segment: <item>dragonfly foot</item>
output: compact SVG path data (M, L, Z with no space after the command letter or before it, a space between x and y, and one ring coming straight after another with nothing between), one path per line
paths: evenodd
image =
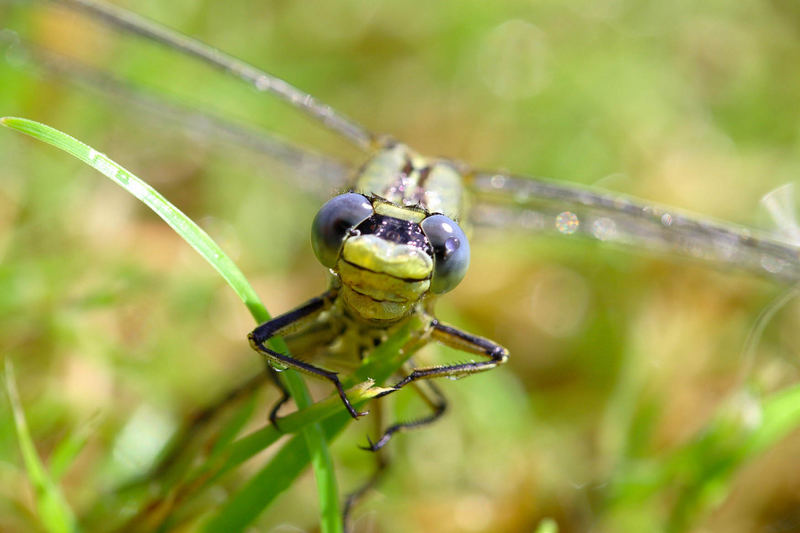
M357 420L359 417L368 415L370 411L357 411L352 405L346 397L343 400L346 408L352 417Z
M363 446L359 445L358 448L362 450L369 451L375 451L374 446L374 445L371 439L367 435L366 440L367 438L367 446Z
M281 428L278 422L279 418L277 415L277 409L274 409L269 415L269 420L271 424L278 432L283 433L285 432L281 429Z
M387 444L391 437L391 433L384 433L381 437L377 442L373 443L371 439L367 435L367 446L359 446L359 448L363 450L372 452L376 452L382 448Z

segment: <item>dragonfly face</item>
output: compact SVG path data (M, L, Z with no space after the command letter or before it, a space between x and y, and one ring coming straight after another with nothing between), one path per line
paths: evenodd
M451 201L460 191L456 182L447 183L446 179L459 177L441 165L410 156L407 148L400 146L381 150L365 167L359 184L362 188L379 191L373 194L346 193L333 198L320 209L312 225L312 242L317 259L332 272L342 287L341 295L346 306L354 315L371 322L388 323L401 319L413 311L416 304L427 297L448 292L462 280L469 264L469 243L463 230L446 215L429 211L432 206L442 209L446 208L445 196ZM453 185L440 192L436 185Z

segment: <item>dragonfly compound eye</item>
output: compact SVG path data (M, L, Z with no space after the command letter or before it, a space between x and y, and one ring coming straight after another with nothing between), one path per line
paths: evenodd
M320 263L326 267L333 268L338 258L343 243L349 232L365 220L374 214L372 204L365 196L355 193L347 193L334 197L323 205L313 220L311 237L313 250Z
M463 279L469 265L470 257L470 249L468 241L463 231L454 221L443 215L437 214L428 217L421 222L421 227L433 248L434 254L434 269L430 289L434 294L442 294L451 290Z

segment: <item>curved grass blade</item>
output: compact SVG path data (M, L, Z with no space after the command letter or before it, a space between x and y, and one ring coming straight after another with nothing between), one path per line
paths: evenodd
M224 278L246 305L256 320L261 322L269 319L269 315L260 300L239 269L210 237L210 236L148 184L114 162L105 155L64 133L43 124L23 118L5 117L0 120L0 124L23 133L62 150L91 166L122 187L149 207L205 259Z
M70 533L78 531L77 523L71 510L55 482L50 476L38 455L28 429L23 409L20 401L12 366L10 359L5 358L5 385L12 411L18 441L28 475L33 486L39 518L44 529L50 533Z
M72 137L56 129L28 119L13 117L0 118L0 124L23 133L62 150L91 166L125 189L151 209L202 256L226 281L242 300L256 321L260 323L270 319L266 309L240 270L213 240L210 236L148 184L101 153ZM302 436L308 448L318 483L320 507L323 511L321 526L324 532L341 532L342 523L338 505L338 489L333 472L333 464L321 426L313 425L303 430ZM311 405L312 400L302 380L295 372L287 370L281 374L294 400L301 409ZM288 349L281 339L270 343L275 350L288 354Z

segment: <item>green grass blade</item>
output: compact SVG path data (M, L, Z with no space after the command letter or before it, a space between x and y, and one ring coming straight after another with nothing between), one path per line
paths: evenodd
M57 485L49 475L37 453L33 441L29 432L17 389L12 366L10 359L6 358L5 363L5 385L12 411L18 442L29 478L33 486L39 518L45 530L51 533L69 533L78 531L77 523L73 514Z
M341 400L334 394L310 407L290 414L280 420L281 432L273 426L267 426L235 441L220 464L205 465L199 470L204 475L213 470L218 470L219 474L229 471L255 455L278 440L282 434L296 432L313 423L326 421L330 418L341 414ZM414 331L421 326L419 320L412 320L388 339L381 344L370 359L358 369L355 376L345 379L342 383L347 387L351 387L352 383L363 379L365 384L369 384L367 376L373 376L382 382L395 372L406 359L412 355L413 349L403 353L402 347L406 345ZM368 387L362 385L346 389L348 396L357 408L382 391L379 387Z
M271 318L255 292L239 269L213 240L210 236L148 184L101 153L72 137L49 126L23 118L5 117L0 120L1 124L65 151L99 171L144 203L158 215L219 272L245 304L257 322L263 322ZM332 501L338 501L338 490L333 474L333 463L321 428L314 425L305 429L303 437L314 460L313 465L318 484L321 507L325 512L322 517L322 531L335 533L341 530L341 519L337 504L331 505ZM301 378L293 371L282 372L282 378L299 408L308 407L313 402ZM285 343L278 339L273 339L270 343L275 350L288 353Z
M320 422L337 415L342 414L341 401L337 395L333 395L328 398L316 403L305 409L290 414L280 419L280 430L271 425L266 426L236 440L221 453L214 457L199 470L194 477L204 477L212 481L243 463L274 443L284 434L301 432L307 426ZM359 407L382 391L383 388L360 386L353 389L348 390L347 394L354 406Z
M206 523L203 530L209 533L221 531L242 531L261 513L264 507L260 502L267 500L270 504L285 490L290 486L310 461L308 450L303 444L303 436L297 436L292 439L273 457L271 461L254 476L227 501L221 510ZM349 422L347 413L339 413L336 417L327 421L324 425L326 440L332 440ZM341 528L341 520L337 527Z
M800 427L800 385L795 385L782 390L770 396L763 402L761 416L761 423L750 439L748 450L748 455L752 456L762 452L771 447L790 432Z
M23 118L5 117L0 120L1 124L65 151L102 173L149 207L219 272L249 309L258 322L268 321L269 317L255 292L239 269L205 231L148 184L101 153L65 133L43 124Z
M54 449L49 459L48 464L50 474L53 480L59 480L70 466L72 465L75 459L82 450L88 441L89 437L97 427L99 422L99 417L95 417L79 426L68 434Z
M256 399L258 395L251 395L245 401L229 418L224 424L220 430L214 442L209 456L212 458L217 456L227 450L231 444L241 432L254 413L257 405Z
M204 531L239 531L251 523L261 512L252 500L258 497L273 500L302 472L310 459L305 450L297 449L299 438L295 437L284 446L261 471L235 493L215 516L206 523ZM413 333L421 328L421 320L413 318L376 349L368 360L356 372L354 376L344 381L344 385L373 376L382 382L399 369L400 365L412 355L417 346L407 347ZM341 402L336 394L308 408L289 415L280 421L281 428L289 432L304 424L322 420L325 437L329 441L339 434L352 419L336 407ZM274 427L269 426L237 441L231 448L231 453L211 480L242 463L279 438L280 434ZM382 390L375 387L364 388L354 391L348 391L348 395L357 407Z
M322 533L343 533L343 519L341 515L339 500L338 484L336 480L332 458L327 447L328 440L319 424L315 423L302 431L301 436L306 446L296 445L297 451L310 452L312 468L315 474L321 518L320 524ZM265 505L264 499L259 499L258 505L261 509L273 502L271 498ZM264 479L257 475L250 483L260 482ZM287 487L292 483L297 474L287 479ZM267 483L272 485L273 477L266 477Z
M728 405L721 409L706 431L680 454L679 475L688 482L686 489L681 495L670 518L670 531L683 531L694 518L708 511L723 501L728 495L734 475L748 462L754 459L773 446L781 439L800 426L800 385L793 385L762 399L749 394L740 394Z
M616 505L627 506L640 504L670 486L679 486L680 490L669 512L665 530L671 532L685 531L697 518L724 501L730 490L733 478L747 462L755 459L791 432L800 428L800 385L793 385L765 398L743 393L732 397L691 441L673 452L664 461L639 465L623 472L615 482L616 488L611 492Z

